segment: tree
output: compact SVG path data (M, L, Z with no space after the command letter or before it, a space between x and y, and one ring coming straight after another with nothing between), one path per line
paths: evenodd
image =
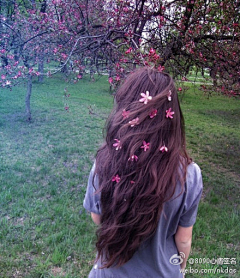
M240 5L239 1L231 1L227 0L223 1L199 0L183 1L179 0L171 1L156 1L112 1L111 16L112 14L111 22L115 21L115 26L110 27L118 34L117 41L114 37L112 41L118 43L114 47L129 46L126 51L127 57L123 61L124 63L149 64L153 64L161 70L165 68L176 77L182 76L183 80L193 66L204 75L205 69L209 69L214 82L215 90L219 88L222 92L233 95L239 92L240 63L239 58L239 49L240 25L239 27L240 14L239 9ZM122 36L120 40L119 36L120 32ZM116 67L119 67L118 62Z
M104 1L59 1L57 6L64 13L69 7L70 2L77 6L75 17L80 19L81 32L77 32L72 28L67 27L73 38L75 37L76 46L71 54L76 57L79 65L83 66L83 60L90 55L97 70L100 61L104 62L110 73L110 82L118 83L125 72L131 70L138 65L151 65L170 72L175 77L180 77L184 80L193 66L204 75L207 68L215 84L214 90L219 90L224 93L232 95L239 94L240 63L239 58L240 3L236 0L232 1L228 0L191 0L187 1L179 0L166 1L148 0L138 0L118 1L114 0ZM68 15L72 17L74 13L69 11Z
M30 100L32 89L32 79L33 75L39 75L38 71L34 69L42 55L52 53L48 43L48 38L51 31L48 30L49 22L45 22L46 16L42 10L46 5L46 0L44 1L23 1L25 2L17 1L1 1L1 7L0 24L1 28L0 35L0 43L1 73L0 86L8 88L19 83L22 78L27 79L27 92L25 101L26 105L27 120L31 120Z
M78 82L88 65L90 74L103 68L109 72L109 83L117 85L125 74L139 65L149 65L157 67L160 71L166 70L176 77L186 80L186 76L193 66L204 75L207 68L216 88L225 94L234 95L239 94L239 79L240 75L239 56L239 30L240 4L238 0L191 0L187 1L179 0L166 1L152 0L107 0L67 0L9 1L1 0L0 5L0 42L1 72L0 87L8 87L18 83L21 78L28 78L28 91L26 99L27 117L31 120L30 103L32 80L33 75L43 76L43 69L37 70L37 65L42 65L44 61L57 61L60 66L48 72L49 76L60 70L65 70L68 63L76 75L73 81Z
M25 79L27 82L27 91L25 100L26 106L26 114L28 122L32 119L30 105L30 101L32 90L32 77L37 76L50 75L59 71L65 67L71 56L71 52L74 48L73 39L68 29L73 20L65 22L65 14L69 10L63 11L56 8L55 1L40 0L22 1L12 1L8 2L3 0L0 5L1 9L0 20L0 59L1 63L0 68L0 86L4 88L10 88ZM48 62L59 60L60 65L55 67L51 72L44 73L43 66L44 60ZM56 45L63 50L63 45L66 52L70 48L70 53L66 54L61 52L61 58L57 58L56 54L57 50Z

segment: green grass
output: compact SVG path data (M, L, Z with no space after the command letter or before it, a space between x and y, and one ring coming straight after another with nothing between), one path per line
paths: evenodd
M47 277L86 278L94 258L95 227L82 206L88 176L96 151L102 140L102 128L113 103L106 77L102 77L95 83L89 81L87 76L76 84L65 83L61 75L50 79L46 79L44 84L33 83L32 107L33 121L29 123L25 121L24 108L25 89L19 85L11 91L2 90L0 96L0 239L0 278L20 277L33 278ZM234 277L240 276L239 257L240 244L239 240L240 220L239 214L240 210L239 199L240 166L239 161L240 151L239 100L216 95L208 98L192 86L181 100L186 122L187 143L192 157L201 166L204 183L204 191L194 232L191 258L237 258L237 265L231 266L239 272ZM189 274L185 277L231 277L231 274ZM191 268L213 268L217 265L195 263ZM64 88L67 88L68 98L64 97ZM69 111L64 110L64 106L69 106Z
M229 98L217 95L213 96L209 99L200 92L191 88L183 98L182 103L183 112L185 116L187 141L192 159L199 164L202 170L204 186L203 196L199 208L198 220L194 228L192 258L237 258L237 265L227 265L195 264L190 266L199 270L203 269L211 269L217 267L231 267L238 271L238 275L232 276L237 278L240 273L239 263L240 259L239 253L240 249L239 233L240 207L239 202L240 192L239 188L240 184L240 165L239 161L240 151L240 124L239 120L240 114L239 103L239 99ZM229 274L209 274L205 277L233 277ZM204 277L199 274L190 274L186 277Z
M0 256L0 277L53 277L57 267L59 277L85 277L89 269L93 255L94 226L83 209L82 204L88 174L94 158L94 153L99 145L105 118L110 110L112 100L107 87L107 78L103 78L95 83L91 83L86 79L76 85L64 83L61 77L46 80L46 84L33 84L32 107L33 121L29 123L25 121L24 108L24 96L25 92L22 87L14 88L12 92L6 90L2 91L0 98L1 111L0 134L0 155L1 159L0 168L0 213L1 217L0 234L1 249ZM66 99L64 95L64 87L71 96ZM69 113L64 109L65 105L69 105ZM88 114L90 105L94 114Z

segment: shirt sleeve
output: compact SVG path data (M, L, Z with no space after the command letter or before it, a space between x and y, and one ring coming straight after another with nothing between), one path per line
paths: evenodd
M101 193L97 192L98 186L98 179L97 175L95 175L94 182L94 186L93 185L93 180L95 168L95 164L94 164L91 170L88 181L87 188L83 204L83 206L87 211L92 212L97 214L101 214L100 199L100 194ZM95 189L94 187L95 186Z
M202 177L200 168L199 167L196 163L192 163L188 166L187 170L186 187L186 195L183 212L180 218L179 225L183 227L189 227L193 225L196 221L198 206L201 198L203 187Z

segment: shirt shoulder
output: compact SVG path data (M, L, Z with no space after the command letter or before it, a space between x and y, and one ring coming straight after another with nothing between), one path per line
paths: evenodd
M203 187L202 176L200 167L195 163L193 162L187 166L187 171L185 187L185 195L182 214L180 218L179 225L185 227L189 227L193 225L195 223L198 209L198 206L201 198Z

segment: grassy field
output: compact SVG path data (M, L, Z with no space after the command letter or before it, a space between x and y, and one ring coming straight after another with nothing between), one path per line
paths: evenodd
M106 76L93 83L86 77L77 84L64 83L63 78L59 76L51 79L46 79L44 84L33 83L32 108L33 120L30 124L24 120L24 101L25 89L21 87L14 88L12 91L2 90L0 94L0 237L0 278L17 277L32 278L45 277L86 278L94 258L94 225L82 206L88 176L96 151L102 140L102 128L113 103ZM194 229L193 247L191 256L196 262L187 266L199 272L203 269L235 269L239 274L189 274L185 277L240 277L240 231L240 207L239 202L240 188L240 147L239 100L216 95L209 99L192 86L182 98L182 106L185 116L188 147L192 157L202 168L204 184L204 193L199 209L198 219ZM202 258L236 258L236 264L213 264L196 261ZM71 96L64 96L65 92ZM66 105L70 110L65 110Z

